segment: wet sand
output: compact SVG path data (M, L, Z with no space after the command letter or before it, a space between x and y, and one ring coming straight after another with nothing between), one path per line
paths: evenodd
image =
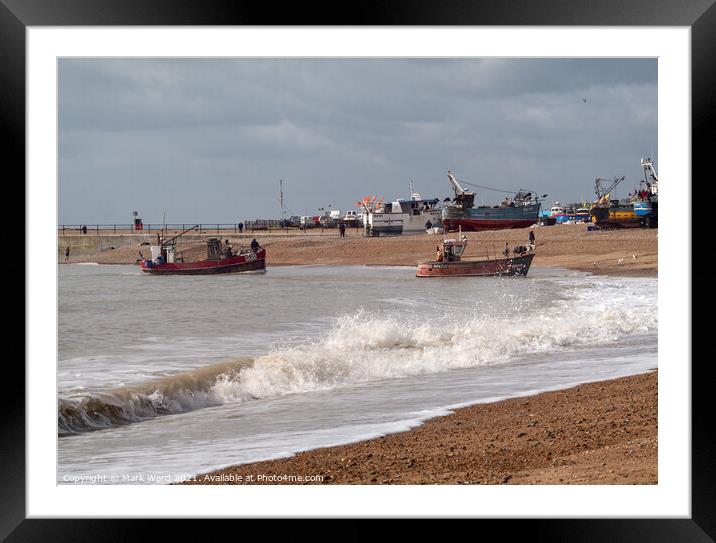
M500 255L506 241L512 246L526 244L530 230L535 231L537 246L533 266L557 266L599 274L645 276L657 276L658 230L644 229L632 229L605 231L588 231L585 223L521 229L467 233L469 241L466 258ZM318 265L397 265L414 266L420 260L431 260L443 236L423 234L408 236L364 238L361 230L349 229L345 238L340 238L336 229L309 231L305 233L295 230L288 232L256 232L242 235L223 233L221 237L229 240L235 246L248 245L254 236L267 250L267 266L314 264ZM71 249L69 263L92 262L107 264L135 264L140 250L147 256L150 249L136 245L121 246L121 235L116 246L104 246L103 250ZM205 258L204 244L194 242L181 246L187 260ZM65 262L63 242L58 242L58 262ZM155 238L147 236L148 241L154 242Z
M198 476L187 484L617 484L657 484L657 371L645 374L581 385L568 389L458 409L451 415L435 418L412 430L358 443L308 451L289 458L235 466ZM310 477L311 481L299 481L297 477Z

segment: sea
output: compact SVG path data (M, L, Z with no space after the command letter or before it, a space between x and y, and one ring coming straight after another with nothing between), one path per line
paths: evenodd
M416 278L414 267L358 266L290 266L269 268L265 273L158 277L143 275L137 266L70 264L59 266L57 395L58 409L58 484L167 484L230 465L286 457L305 450L360 441L410 429L433 417L447 414L459 407L569 387L577 384L642 373L657 368L657 278L606 277L557 268L532 268L526 277Z

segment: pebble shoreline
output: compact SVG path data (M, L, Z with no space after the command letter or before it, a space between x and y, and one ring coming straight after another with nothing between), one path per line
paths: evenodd
M197 476L184 484L554 484L657 484L657 370L643 374L580 385L572 388L457 409L452 415L431 419L411 430L357 443L307 451L288 458L234 466Z

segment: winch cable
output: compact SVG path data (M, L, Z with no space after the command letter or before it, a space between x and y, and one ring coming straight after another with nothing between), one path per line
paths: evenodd
M528 191L536 195L536 191L531 190L527 189L519 189L515 191L506 191L503 189L498 189L491 187L484 186L468 182L458 179L457 181L460 183L471 186L484 189L502 193L507 194L515 194L521 191Z

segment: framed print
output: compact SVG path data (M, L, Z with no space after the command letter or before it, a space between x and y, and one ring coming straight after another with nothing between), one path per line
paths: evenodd
M691 293L702 276L691 237L704 217L692 178L709 155L690 151L710 134L715 9L708 0L685 6L548 2L536 11L531 3L363 3L349 18L319 4L272 13L253 4L201 3L109 4L4 2L1 7L5 145L26 185L26 363L23 392L7 409L2 533L10 539L98 537L102 530L128 536L132 524L79 518L392 518L531 518L520 526L525 537L704 541L713 536L713 451L703 365L691 363Z

